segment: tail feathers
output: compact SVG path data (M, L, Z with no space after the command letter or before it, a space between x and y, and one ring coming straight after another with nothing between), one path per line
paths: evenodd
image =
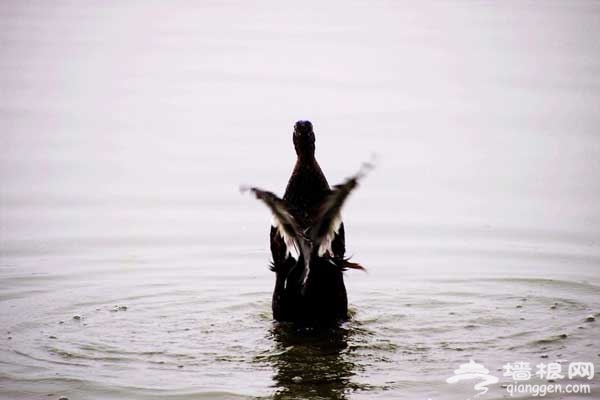
M340 268L344 271L350 269L354 269L358 270L367 271L366 270L361 264L349 261L349 258L344 258L342 259L341 259L339 264Z
M286 276L296 264L296 260L293 258L288 256L283 262L275 263L277 262L272 261L269 265L269 269L273 272Z
M363 266L358 263L353 262L349 261L351 257L347 257L341 258L336 257L332 258L329 258L329 262L334 266L338 268L342 271L347 271L345 270L352 269L366 271L366 270Z

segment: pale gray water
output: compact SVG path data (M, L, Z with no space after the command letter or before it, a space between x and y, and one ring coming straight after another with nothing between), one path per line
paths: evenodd
M101 2L3 1L0 10L0 397L10 399L218 399L236 398L465 399L476 395L472 381L451 385L444 381L472 357L501 379L482 399L507 397L501 367L507 362L589 361L600 369L598 321L584 322L589 315L600 316L600 2L588 1L508 2L306 2L283 5L278 2L105 1ZM258 202L238 193L239 183L251 183L282 193L294 161L290 130L297 119L312 119L317 135L317 156L331 184L354 172L373 153L379 154L379 165L350 200L344 214L350 253L369 270L346 274L353 321L318 338L295 335L271 322L270 303L273 275L267 270L269 213ZM588 399L600 397L596 374L592 394L579 396Z

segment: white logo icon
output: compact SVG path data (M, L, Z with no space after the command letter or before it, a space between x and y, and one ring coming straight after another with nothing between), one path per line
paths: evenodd
M468 364L463 364L456 370L454 370L455 375L446 380L447 383L455 383L464 380L479 379L484 380L474 385L474 389L480 391L475 397L485 394L490 389L485 386L496 383L500 380L496 377L488 374L489 370L484 367L484 365L476 363L472 358Z

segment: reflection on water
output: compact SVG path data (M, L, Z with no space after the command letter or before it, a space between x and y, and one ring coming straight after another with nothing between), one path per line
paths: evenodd
M267 358L274 370L275 399L312 398L337 399L345 399L348 391L359 389L359 385L352 383L352 378L355 374L358 366L350 360L352 356L348 347L349 336L353 334L353 330L345 327L322 329L297 328L288 324L276 323L271 331L275 346L273 354Z

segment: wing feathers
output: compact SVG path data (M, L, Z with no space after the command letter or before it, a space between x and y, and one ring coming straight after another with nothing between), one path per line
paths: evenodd
M241 192L250 191L270 209L273 215L273 225L285 241L288 250L295 249L303 256L305 268L302 272L301 279L303 289L309 274L311 258L315 249L319 257L331 250L332 242L339 230L342 222L340 211L351 192L358 186L358 182L373 168L373 163L364 163L358 173L347 179L342 183L334 186L332 190L325 198L320 206L315 220L316 224L309 231L310 238L302 230L283 200L271 192L254 187L240 187ZM359 264L350 262L347 258L338 259L334 264L338 265L342 270L349 269L364 269Z
M288 249L294 248L298 250L300 254L304 257L305 270L304 281L308 275L309 268L312 250L312 246L310 240L306 236L289 210L284 200L281 199L271 192L262 190L254 187L247 187L244 186L240 187L241 192L250 191L270 209L273 215L274 225L277 229L284 240Z
M364 163L358 173L347 179L342 183L334 186L333 190L328 195L321 204L317 218L315 219L316 223L311 233L311 241L319 246L319 256L331 248L331 243L341 224L341 218L340 211L346 200L352 191L357 187L359 180L363 178L373 167L373 163Z

